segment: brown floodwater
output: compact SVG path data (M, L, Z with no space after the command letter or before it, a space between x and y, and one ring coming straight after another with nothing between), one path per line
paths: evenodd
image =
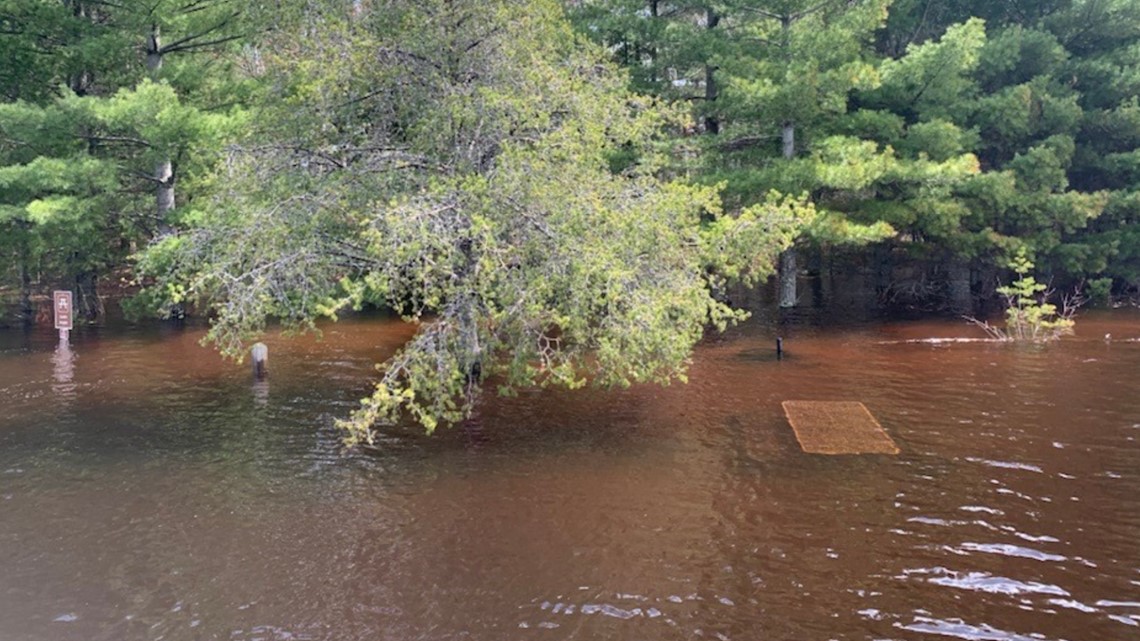
M404 429L384 436L376 452L342 452L334 423L366 393L374 364L409 336L408 328L386 319L356 319L327 327L323 340L271 338L269 383L255 386L246 367L228 363L198 345L200 328L124 328L79 331L64 352L50 331L0 333L0 641L239 640L869 639L1122 640L1140 637L1140 311L1127 310L1081 316L1076 336L1046 348L922 339L979 336L976 330L954 321L776 329L760 321L706 341L696 351L690 384L606 392L541 391L484 402L478 422L429 437ZM786 399L863 401L901 448L901 455L820 457L801 452L779 406ZM777 363L772 348L777 332L785 336L788 358Z

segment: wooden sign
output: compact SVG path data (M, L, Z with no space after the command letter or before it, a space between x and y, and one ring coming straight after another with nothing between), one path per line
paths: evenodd
M58 290L53 292L53 303L55 324L55 328L61 330L71 330L73 327L73 295L71 291L60 291Z

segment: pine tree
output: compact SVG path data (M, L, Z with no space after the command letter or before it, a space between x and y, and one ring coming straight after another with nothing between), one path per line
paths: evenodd
M77 290L77 308L90 320L102 313L97 281L123 265L132 248L175 227L175 182L181 174L190 179L212 161L213 149L233 124L235 89L229 64L217 55L246 35L250 23L239 20L241 3L224 0L188 4L169 1L115 4L74 0L60 3L13 1L3 17L14 38L4 42L15 61L29 57L36 63L27 69L12 65L0 79L7 101L0 108L0 180L12 186L3 197L0 225L11 231L0 242L0 250L13 257L16 271L0 277L19 283L25 318L30 318L33 283L39 280L38 290L61 286Z

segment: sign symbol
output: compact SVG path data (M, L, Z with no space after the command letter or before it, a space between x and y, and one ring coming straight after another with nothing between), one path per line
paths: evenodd
M53 296L55 303L55 328L61 330L71 330L73 327L73 320L71 310L73 301L71 291L54 291Z

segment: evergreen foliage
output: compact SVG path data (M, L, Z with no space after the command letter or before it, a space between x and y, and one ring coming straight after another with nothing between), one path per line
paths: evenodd
M628 0L585 0L574 14L582 31L610 46L643 86L665 99L692 102L695 115L715 114L716 128L707 128L697 179L727 181L729 202L745 202L771 188L808 193L822 212L806 235L815 245L872 244L932 262L971 265L977 270L1001 269L1020 246L1032 250L1047 273L1068 282L1111 276L1119 289L1138 286L1136 215L1135 109L1140 4L1133 0L1020 3L915 1L721 2L632 2ZM704 26L703 38L669 38L671 33L696 31ZM682 83L645 82L649 78L684 78ZM696 74L694 60L704 64L705 75Z
M33 288L42 292L61 287L78 291L77 309L91 320L102 314L97 283L125 265L132 249L181 225L175 193L175 182L191 188L241 121L241 109L232 100L243 93L230 72L233 60L222 55L246 35L238 1L220 0L185 3L173 1L110 3L82 0L8 0L0 5L0 49L8 56L0 69L0 168L0 255L8 269L0 272L0 288L10 284L19 290L28 316Z

